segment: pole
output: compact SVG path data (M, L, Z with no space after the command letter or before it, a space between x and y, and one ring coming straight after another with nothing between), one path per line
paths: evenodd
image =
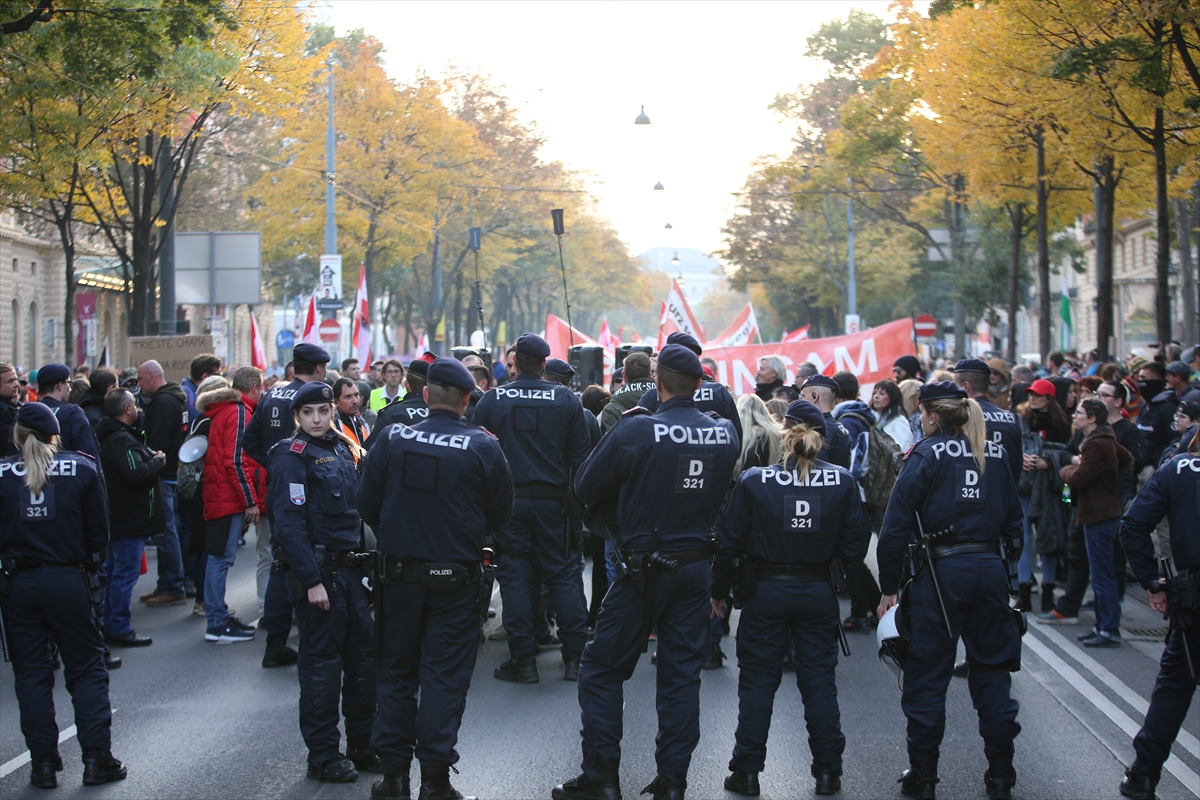
M857 314L856 280L855 249L855 238L853 204L852 198L848 197L847 211L848 233L848 313L852 315Z
M208 234L209 289L209 302L210 335L213 331L212 328L216 323L216 276L215 255L216 233L211 231Z
M175 249L175 216L173 211L169 217L163 235L165 240L158 259L160 300L158 334L163 335L172 335L176 334ZM160 190L159 209L174 207L175 187L171 159L162 157L164 153L170 154L170 138L164 137L160 139L158 177Z
M334 110L334 62L331 55L328 62L329 71L328 82L328 117L326 141L326 167L325 171L326 187L326 218L324 238L324 251L326 255L337 255L337 234L335 218L335 145Z
M487 348L487 343L482 302L482 292L479 265L479 254L481 247L481 238L482 230L478 227L470 227L469 232L469 242L474 254L474 264L476 276L475 291L480 333L484 336L484 347Z
M552 219L557 240L560 259L560 267L562 275L564 288L564 297L569 333L569 348L573 348L573 326L571 322L570 307L562 244L562 236L565 232L563 209L552 209Z

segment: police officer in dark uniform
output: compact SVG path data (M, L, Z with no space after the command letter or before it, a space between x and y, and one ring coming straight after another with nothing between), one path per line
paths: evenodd
M513 515L498 538L500 560L497 574L502 594L504 621L511 657L493 672L496 679L525 683L538 683L532 601L536 565L553 599L567 680L576 680L586 636L587 607L582 585L581 542L570 524L570 477L591 451L591 441L584 408L571 390L542 378L550 346L538 335L527 333L518 338L515 354L516 378L507 385L486 393L476 406L474 422L497 436L513 473L515 499Z
M385 428L368 458L359 497L359 509L365 522L375 530L383 560L377 571L376 622L381 648L377 712L372 743L381 756L385 779L372 787L372 797L378 800L410 797L409 771L414 752L421 764L420 800L451 800L462 797L449 783L449 768L459 760L455 746L478 648L481 622L491 595L491 569L480 566L486 537L497 536L513 511L512 478L504 455L494 436L462 421L474 382L468 370L453 358L440 358L429 366L424 392L430 409L429 418L410 427L398 423Z
M995 406L988 399L990 369L986 362L979 359L970 358L958 361L953 371L954 382L965 390L969 398L976 400L983 412L989 440L1002 445L1006 451L1014 482L1019 482L1023 472L1023 454L1021 423L1013 412Z
M367 440L366 447L369 450L385 428L395 423L399 423L411 426L423 421L429 417L429 407L424 398L423 391L430 362L420 358L411 361L408 365L404 380L407 392L403 399L384 406L378 414L372 436Z
M1153 610L1166 614L1170 624L1159 673L1142 728L1134 739L1135 759L1118 788L1121 795L1139 800L1152 800L1171 746L1177 737L1197 688L1197 673L1200 668L1200 625L1197 621L1200 607L1200 529L1195 522L1200 510L1200 435L1195 435L1180 454L1173 457L1152 474L1123 516L1120 537L1130 566L1145 589ZM1176 575L1165 581L1160 580L1151 534L1164 516L1169 518L1171 549Z
M79 406L66 402L70 391L71 370L63 364L51 363L38 370L39 401L46 405L59 420L61 432L61 450L82 452L95 459L99 459L99 446L85 412Z
M570 389L576 371L565 361L555 358L551 358L546 361L544 376L545 381L556 383ZM601 437L601 432L599 422L595 415L589 413L583 416L587 424L590 436L591 448L595 447Z
M834 673L838 658L839 605L831 579L841 582L840 565L860 560L871 529L855 482L848 471L816 458L823 445L824 419L820 409L807 400L798 400L789 405L788 418L799 421L784 432L784 464L749 469L741 475L716 530L718 550L713 566L712 604L715 611L724 607L732 583L742 608L737 637L740 712L735 745L725 789L747 796L759 796L758 774L763 769L774 698L782 677L782 663L789 637L794 642L796 679L804 701L817 795L828 795L839 791L845 738L841 731ZM739 559L738 575L734 576L733 559Z
M111 755L111 709L103 643L93 610L93 599L99 592L98 570L109 539L107 500L95 461L88 456L59 450L60 421L46 404L34 402L23 405L16 415L13 436L20 454L0 459L0 603L6 651L12 663L22 728L32 761L31 783L38 788L55 788L62 765L52 692L54 680L49 643L51 635L58 642L83 754L85 786L125 779L127 769Z
M286 384L278 384L263 394L245 430L242 448L268 472L268 488L270 483L270 450L279 442L292 436L297 428L292 403L299 389L311 382L324 380L330 356L323 348L306 342L296 345L293 352L294 380ZM295 664L296 653L286 646L292 623L292 609L288 594L286 579L276 566L272 566L264 599L264 612L260 625L268 634L262 663L265 668ZM274 527L272 504L267 503L267 525ZM266 526L260 524L255 527L260 536ZM278 552L272 537L272 551Z
M653 627L657 629L659 731L656 741L657 778L645 789L657 800L682 800L692 753L699 739L699 694L701 665L709 651L711 530L728 490L740 447L732 422L700 412L693 398L704 374L695 352L681 345L668 345L659 354L656 387L662 402L657 413L630 411L608 432L581 470L575 486L579 498L588 506L615 501L622 575L609 589L597 619L595 637L586 649L579 677L579 698L582 714L582 774L552 790L554 800L611 800L620 796L619 767L624 682L631 677Z
M846 428L831 415L839 389L838 384L831 377L819 374L810 376L800 387L801 397L815 404L821 410L825 425L824 439L825 445L817 458L848 470L851 466L852 444L850 435Z
M927 384L920 388L921 424L925 437L910 450L890 498L876 549L883 598L877 611L879 618L896 602L906 548L915 539L927 542L925 564L905 590L900 623L910 642L903 670L902 708L907 718L910 767L901 777L901 793L922 800L935 798L939 750L945 727L945 697L960 635L965 642L969 667L968 686L979 720L989 767L983 779L991 800L1009 799L1017 777L1012 765L1014 740L1021 728L1016 720L1018 704L1010 695L1011 671L1019 670L1021 650L1019 619L1008 604L1006 565L997 554L1002 543L1013 566L1023 544L1022 513L1004 447L987 439L982 410L958 385L948 381Z
M703 378L694 398L696 408L703 413L713 412L722 418L730 421L734 426L740 444L742 436L740 416L734 398L723 384ZM688 348L698 357L703 354L703 349L694 336L681 332L676 332L668 335L665 345L676 344ZM647 409L653 413L657 412L660 402L656 388L648 389L637 404Z
M331 387L317 380L300 386L291 401L299 431L271 447L268 501L274 511L274 541L288 567L287 580L299 628L300 727L309 752L307 777L329 782L351 782L358 778L357 769L380 771L380 759L369 746L376 701L372 623L364 567L371 557L357 552L362 546L357 501L359 477L345 436L333 429L334 407ZM347 754L340 754L339 699L346 722Z

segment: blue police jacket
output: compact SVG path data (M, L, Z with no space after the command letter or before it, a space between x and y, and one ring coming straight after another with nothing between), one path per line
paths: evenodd
M95 460L86 455L61 450L50 464L49 481L37 496L32 496L24 481L25 463L20 455L0 459L0 551L0 560L18 556L33 557L52 564L81 564L90 561L91 554L103 553L109 542L109 519L106 495Z
M497 440L488 432L462 421L455 413L440 408L430 410L430 418L415 425L394 424L383 430L367 459L358 500L359 511L377 535L378 549L393 558L433 561L479 562L486 537L497 535L513 513L513 488L509 465Z
M895 594L898 589L906 545L918 537L917 513L926 534L933 535L954 527L955 535L940 543L997 543L1003 534L1010 558L1017 558L1023 543L1022 512L1004 447L994 442L985 441L985 469L981 475L967 436L938 432L914 445L901 469L887 507L877 546L880 586L885 595Z
M743 435L739 413L734 399L729 391L723 384L705 379L703 379L693 396L696 408L703 413L712 412L732 423L738 438L739 446ZM660 403L656 387L652 387L639 399L638 406L645 408L653 413L657 413Z
M277 385L262 396L243 434L243 450L270 472L270 452L277 443L292 436L296 429L295 417L290 405L297 391L304 385L304 381L296 379L285 385Z
M682 549L710 541L712 528L730 485L730 476L741 450L732 422L700 413L691 397L676 397L660 405L658 413L625 415L602 439L580 471L575 484L576 495L587 506L617 492L617 518L624 545L643 546L649 542L653 531L658 530L660 541Z
M342 440L332 430L320 439L315 439L300 429L294 437L283 440L271 448L267 503L273 508L273 543L281 547L286 563L296 572L306 590L323 581L313 551L313 545L323 545L330 551L350 551L360 546L359 516L357 506L359 478L352 455Z
M1023 472L1023 436L1020 422L1014 413L997 407L981 395L975 399L983 411L988 437L991 441L1002 445L1006 450L1010 468L1015 482L1019 483Z
M61 449L85 453L95 459L99 459L99 446L85 412L79 406L59 401L51 397L38 400L51 409L59 422Z
M372 448L382 432L386 430L392 424L399 423L410 426L420 423L429 417L430 413L429 407L425 401L422 392L410 392L403 400L390 403L379 410L373 431L364 446L368 449Z
M712 598L727 599L732 576L732 559L745 554L760 562L780 564L819 564L837 558L847 565L861 560L870 537L870 521L864 510L855 481L848 471L818 459L802 480L792 458L787 464L747 469L739 478L715 532L719 549L714 560Z
M591 449L591 438L580 401L569 388L543 380L533 374L520 374L511 383L487 391L475 407L474 422L496 436L512 471L513 482L517 490L528 484L541 483L559 487L567 487L570 473L583 463Z
M1129 563L1142 586L1149 589L1157 582L1159 575L1151 533L1164 515L1169 518L1172 555L1177 571L1200 569L1200 537L1197 533L1200 514L1200 457L1192 453L1183 453L1172 458L1155 471L1127 509L1121 521L1120 539Z

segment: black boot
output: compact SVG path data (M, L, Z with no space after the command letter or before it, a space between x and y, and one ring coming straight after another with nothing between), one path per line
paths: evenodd
M610 758L596 754L594 764L597 777L591 778L583 774L552 789L552 800L622 800L619 778L619 760Z
M84 785L96 785L123 780L127 777L127 770L121 762L113 757L109 750L89 751L83 753L83 761L84 769L82 781Z
M704 670L718 669L722 667L725 656L719 644L714 644L710 646L710 652L708 658L702 662L701 668Z
M687 784L686 778L667 778L659 774L653 781L642 790L641 794L652 794L652 800L683 800Z
M378 754L373 748L367 747L348 746L346 756L354 765L359 772L371 772L379 774L383 773L382 763Z
M1056 587L1056 583L1049 583L1043 582L1041 585L1041 613L1048 613L1054 610L1056 601L1054 591Z
M268 636L261 666L265 668L272 668L288 666L296 664L298 660L298 654L296 650L287 646L286 637L280 638Z
M985 787L989 800L1012 800L1012 789L1016 781L1016 774L1013 764L1013 751L1006 751L984 750L989 766L984 776Z
M901 793L916 800L936 800L936 785L938 781L936 769L936 764L923 764L916 762L910 762L910 768L903 773L898 781L901 785Z
M535 684L539 682L536 660L532 658L515 659L511 658L494 669L494 678L505 681L529 684Z
M748 797L757 797L760 793L760 789L757 772L748 772L730 766L732 774L724 779L724 789Z
M371 800L411 800L410 778L408 774L386 774L382 781L377 781L371 786Z
M61 756L52 760L37 762L33 764L30 780L31 785L40 789L49 789L58 787L56 773L63 770Z
M1032 583L1028 582L1019 583L1019 590L1017 599L1014 607L1018 610L1027 612L1032 610L1032 604L1031 593Z
M110 671L120 668L122 665L122 659L113 655L108 647L105 645L104 652L104 657L106 669Z
M315 765L310 761L308 765L307 778L333 783L346 783L355 782L359 776L352 761L346 757L340 756L325 762L319 765Z
M452 786L449 779L450 766L430 766L421 764L421 782L419 790L418 800L477 800L473 797L465 797Z
M837 793L841 788L841 783L840 778L842 774L841 768L833 769L826 767L819 767L813 764L812 773L816 780L815 789L815 794L822 796L831 795Z
M564 668L564 680L573 682L578 681L579 672L581 661L581 654L563 653Z
M1138 800L1155 800L1155 789L1157 780L1143 773L1135 767L1131 767L1125 770L1125 775L1119 786L1119 792L1122 796Z

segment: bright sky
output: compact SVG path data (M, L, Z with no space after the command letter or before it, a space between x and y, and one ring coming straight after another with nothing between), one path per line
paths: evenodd
M823 78L822 63L804 57L805 39L821 25L858 7L888 19L887 0L762 2L509 2L402 2L398 0L324 0L317 11L341 33L360 27L384 42L389 75L404 82L422 69L436 75L449 64L491 76L547 139L543 154L587 175L600 208L635 255L653 247L696 248L709 252L721 248L721 229L756 158L789 152L793 127L767 109L775 95ZM635 127L633 121L643 103L653 124ZM666 191L652 190L660 178Z

